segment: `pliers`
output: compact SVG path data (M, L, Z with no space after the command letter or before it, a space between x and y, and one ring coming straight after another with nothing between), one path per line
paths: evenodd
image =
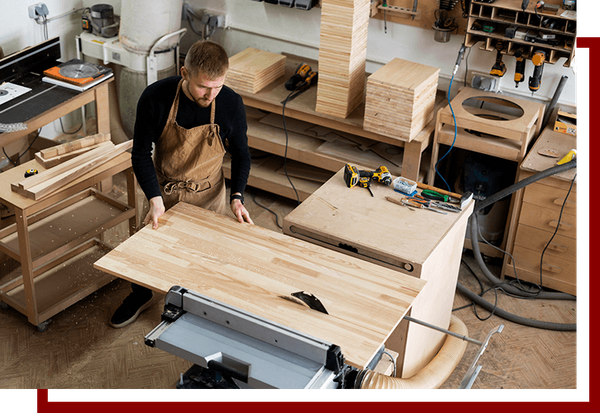
M441 211L430 207L431 201L426 199L419 195L415 195L415 196L403 198L402 202L413 207L425 209L442 214L447 214L447 212Z

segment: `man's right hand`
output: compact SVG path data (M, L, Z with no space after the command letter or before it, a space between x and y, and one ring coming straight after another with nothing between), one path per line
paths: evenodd
M149 210L144 219L143 224L145 225L152 222L152 228L157 230L158 226L158 220L165 212L164 202L163 201L162 196L158 196L150 199L149 202Z

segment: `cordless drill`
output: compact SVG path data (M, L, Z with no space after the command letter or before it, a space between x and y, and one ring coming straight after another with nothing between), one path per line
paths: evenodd
M344 171L344 181L349 189L357 185L368 189L372 196L373 196L370 186L370 182L372 179L387 186L391 185L392 181L392 177L387 167L381 166L374 171L359 170L354 166L346 163Z
M525 73L526 61L523 55L523 49L519 48L514 55L516 59L515 76L514 74L515 87L518 88L519 84L524 81L525 77Z
M540 89L541 84L541 80L543 71L543 67L546 59L546 53L541 50L536 50L534 54L531 59L534 66L534 70L533 75L529 77L529 88L533 93Z
M500 77L504 76L507 69L502 59L502 51L504 47L504 43L500 40L497 40L495 44L495 48L497 52L496 61L491 70L489 75Z
M291 91L298 90L310 86L311 82L316 82L318 78L318 72L313 71L311 67L305 63L301 63L297 68L294 74L286 81L285 85L286 89Z

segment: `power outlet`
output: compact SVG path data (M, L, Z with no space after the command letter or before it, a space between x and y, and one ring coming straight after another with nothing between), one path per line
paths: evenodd
M29 17L33 19L37 19L39 17L47 16L49 13L48 9L45 3L39 3L31 5L28 8L28 13Z
M227 14L220 12L216 12L208 10L204 10L203 15L203 22L208 15L208 26L214 27L222 29L226 29L228 27L228 23Z

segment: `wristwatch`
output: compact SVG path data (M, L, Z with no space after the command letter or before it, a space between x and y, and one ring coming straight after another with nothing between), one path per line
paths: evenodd
M236 194L232 194L234 195L230 195L230 204L235 199L239 199L241 202L243 206L244 204L244 196L242 195Z

